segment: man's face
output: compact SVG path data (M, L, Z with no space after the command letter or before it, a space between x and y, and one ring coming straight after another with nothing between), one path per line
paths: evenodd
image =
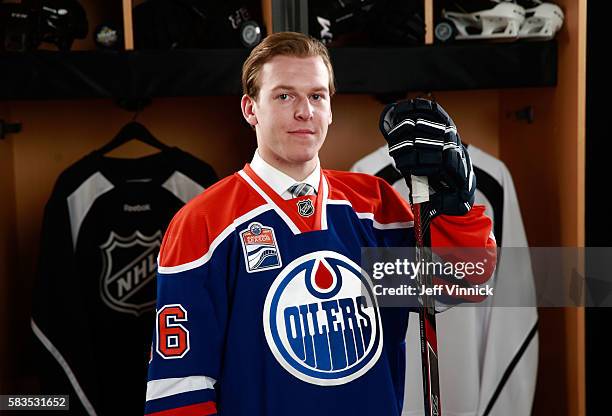
M248 122L256 128L259 152L264 159L282 168L314 165L319 151L325 139L329 125L332 121L332 117L329 93L329 74L321 56L303 58L288 56L276 56L262 66L258 81L260 88L259 96L255 102L243 96L243 112Z

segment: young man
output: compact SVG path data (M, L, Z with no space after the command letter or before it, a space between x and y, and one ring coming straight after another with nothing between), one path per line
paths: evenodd
M334 92L333 72L327 51L321 43L296 32L272 34L253 50L243 67L242 114L256 132L258 147L251 163L233 175L222 180L184 207L174 218L165 235L159 256L157 318L147 390L146 414L153 415L349 415L399 415L403 392L403 341L408 318L407 310L379 308L367 276L359 269L361 247L414 246L411 208L385 181L366 175L320 169L318 154L332 120L330 99ZM436 216L432 222L432 244L444 246L495 247L490 235L491 223L476 206L463 216Z

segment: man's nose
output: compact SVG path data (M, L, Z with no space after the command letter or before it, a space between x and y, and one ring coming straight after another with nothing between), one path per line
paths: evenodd
M311 104L308 98L302 98L297 101L295 113L295 117L300 120L309 120L313 118L313 109Z

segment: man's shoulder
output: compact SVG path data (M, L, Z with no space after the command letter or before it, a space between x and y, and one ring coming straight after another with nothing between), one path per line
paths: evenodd
M236 220L266 203L264 199L251 189L238 173L234 173L211 186L180 209L175 215L166 231L160 252L160 266L171 267L189 263L204 258L214 241L227 235L227 230L231 231Z
M324 170L324 174L328 180L330 187L329 199L333 201L345 201L349 203L356 212L365 213L372 213L379 222L399 222L412 220L412 213L407 203L385 180L368 174L351 172L328 170Z
M238 173L234 173L222 179L188 202L179 212L182 216L192 216L218 220L221 216L230 217L240 216L242 211L249 208L253 209L266 202L256 193L252 192L248 184L242 179Z
M377 182L380 178L367 173L348 171L337 170L327 169L323 169L324 174L329 178L352 181L357 182L364 182L373 183Z
M391 187L385 181L380 178L370 174L354 172L331 170L325 169L324 173L330 184L331 192L330 198L343 196L349 199L357 197L362 198L379 199L383 197L383 194L387 193Z

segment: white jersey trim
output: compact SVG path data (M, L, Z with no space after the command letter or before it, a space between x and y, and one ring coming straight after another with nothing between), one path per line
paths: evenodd
M160 266L160 260L158 255L158 274L174 274L197 268L208 262L211 258L216 248L241 224L263 213L273 209L273 206L266 204L258 207L248 212L237 218L216 237L210 245L209 250L201 257L188 263L168 267Z
M205 188L189 177L179 171L175 171L161 186L173 194L185 204L205 190Z
M329 191L329 186L327 182L327 179L325 175L321 175L321 183L323 195L321 219L321 230L328 230L327 215L327 207Z
M99 172L96 172L87 179L74 191L67 197L66 201L69 212L70 223L72 236L73 248L75 251L77 243L80 229L89 211L97 199L104 194L114 188L113 184Z
M363 219L372 220L374 228L384 230L391 229L414 228L414 221L401 222L385 223L381 223L375 220L373 213L365 212L355 212L359 219ZM343 200L331 200L331 199L326 202L332 205L347 205L352 207L351 201Z
M216 382L216 380L212 378L204 376L188 376L190 377L176 378L171 378L152 380L147 383L146 401L149 401L188 392L209 389L213 389Z
M290 229L294 235L300 234L301 233L299 229L283 211L272 200L243 170L241 170L237 173L273 208Z
M69 365L62 355L37 325L33 319L31 319L31 326L32 330L36 336L45 347L52 355L60 365L64 371L81 402L89 416L97 416L95 410L85 394Z

